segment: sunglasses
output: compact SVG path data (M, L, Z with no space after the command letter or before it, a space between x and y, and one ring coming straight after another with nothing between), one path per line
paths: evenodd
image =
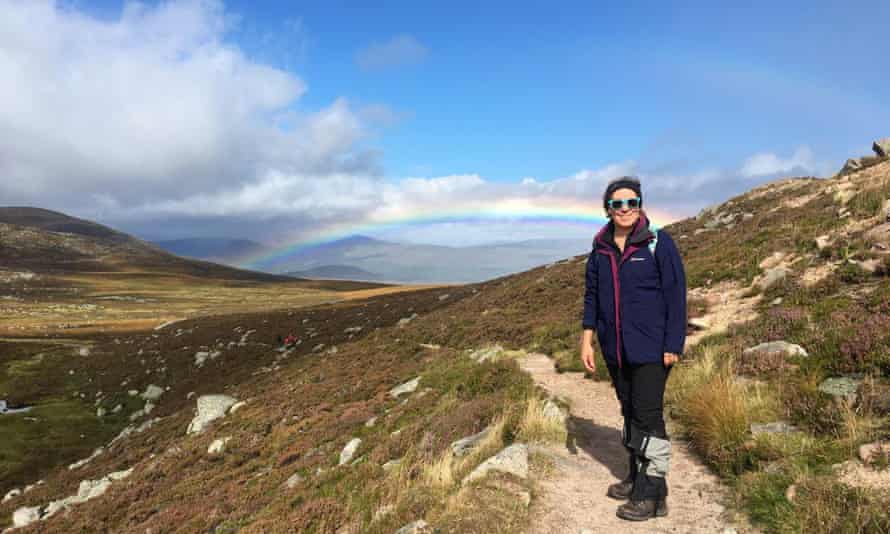
M617 210L622 209L622 207L627 207L631 209L635 209L641 207L641 198L635 197L636 198L622 199L611 199L607 201L607 204L610 209Z

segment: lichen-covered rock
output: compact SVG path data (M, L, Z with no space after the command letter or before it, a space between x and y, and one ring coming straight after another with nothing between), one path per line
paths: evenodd
M411 393L415 391L419 385L420 377L418 376L413 379L399 385L393 388L389 392L389 394L394 397L397 397L403 394Z
M454 455L459 457L467 454L479 445L478 444L486 438L490 433L492 427L489 426L478 433L455 441L450 446Z
M396 534L418 534L428 532L430 531L428 523L422 519L410 523L403 526L396 531Z
M760 434L770 434L791 433L800 431L795 426L785 421L774 421L776 422L764 423L752 423L750 427L751 433L756 436Z
M863 166L861 158L853 158L847 159L840 172L840 174L847 174L861 170Z
M18 528L23 527L40 520L40 511L39 507L23 507L16 510L13 514L13 527Z
M462 484L466 484L475 480L482 478L491 471L497 471L512 474L522 479L528 478L528 446L523 443L515 443L500 451L496 455L485 460L463 479Z
M203 432L211 422L224 416L229 408L234 405L238 400L227 395L202 395L197 400L197 414L190 423L187 429L187 434L197 434Z
M146 388L144 392L140 395L143 400L150 401L156 401L164 394L164 389L154 384L149 384Z
M836 398L843 399L850 403L855 403L861 383L861 379L850 377L832 377L823 381L818 387L819 390Z
M780 340L776 341L761 343L755 346L747 348L743 351L744 356L759 352L764 352L770 354L782 354L786 356L795 356L808 357L807 351L799 345Z
M214 455L224 453L227 447L227 443L232 439L231 435L226 437L217 439L212 442L209 446L207 452Z

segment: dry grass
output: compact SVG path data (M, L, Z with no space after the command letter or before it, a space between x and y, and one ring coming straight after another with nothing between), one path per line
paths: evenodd
M527 400L526 408L519 426L519 440L526 442L565 442L567 438L567 430L564 421L544 416L544 411L545 401L536 396L532 396Z

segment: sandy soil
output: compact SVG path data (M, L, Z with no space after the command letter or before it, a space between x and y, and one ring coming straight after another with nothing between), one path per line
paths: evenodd
M622 532L693 533L719 533L732 526L724 517L723 489L719 481L688 449L684 442L672 435L673 455L669 477L668 516L637 523L623 520L616 516L615 511L620 502L606 496L607 486L625 476L627 468L627 455L620 441L621 416L619 404L610 383L586 380L581 373L556 373L551 359L542 354L531 354L521 361L521 365L542 386L555 396L570 401L569 440L565 445L552 445L537 449L553 458L556 467L554 475L540 482L541 490L533 505L530 533L578 533L585 532L614 534Z

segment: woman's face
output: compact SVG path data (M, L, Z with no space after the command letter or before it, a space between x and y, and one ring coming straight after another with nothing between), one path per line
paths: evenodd
M619 209L614 209L610 208L608 210L612 220L616 226L625 229L631 229L636 223L639 218L640 212L640 208L629 208L625 202ZM618 200L637 198L637 194L632 189L626 188L622 188L617 190L612 194L611 199Z

